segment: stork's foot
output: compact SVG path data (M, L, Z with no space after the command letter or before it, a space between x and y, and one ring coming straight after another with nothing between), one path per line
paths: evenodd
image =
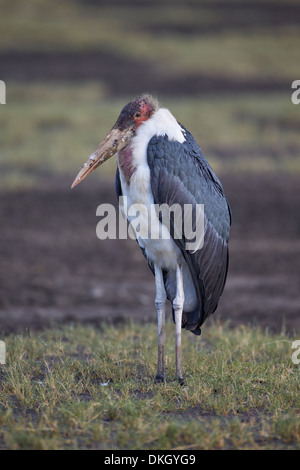
M184 386L185 385L185 381L183 377L177 377L178 384L181 386Z
M154 381L155 383L159 383L166 382L166 375L163 375L157 374Z

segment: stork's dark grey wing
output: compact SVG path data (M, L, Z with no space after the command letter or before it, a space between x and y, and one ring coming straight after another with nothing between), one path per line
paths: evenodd
M206 318L217 309L217 305L225 284L228 266L228 241L231 218L230 209L221 184L208 163L192 135L182 126L186 140L182 143L175 141L170 141L167 136L156 136L151 139L148 146L147 157L151 175L151 186L155 203L160 205L165 203L169 205L180 204L184 212L184 204L191 204L194 209L197 204L204 204L204 223L205 231L203 247L195 252L188 250L187 245L188 240L184 237L184 227L172 227L176 230L180 229L183 234L182 238L174 240L179 247L189 267L197 295L199 307L198 316L198 329L202 325ZM195 312L193 312L193 324ZM195 219L192 224L195 226Z
M122 195L122 191L120 177L119 169L117 166L115 177L115 189L118 200Z

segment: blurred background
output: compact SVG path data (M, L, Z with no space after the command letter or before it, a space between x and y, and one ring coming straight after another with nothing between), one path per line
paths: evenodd
M101 203L117 203L114 193L115 158L109 161L83 183L71 191L70 186L80 167L113 125L122 107L134 97L144 92L152 93L191 131L222 182L232 208L233 220L230 243L230 264L227 284L214 319L234 324L253 324L274 330L294 331L300 327L300 134L300 106L291 103L292 82L300 78L300 2L285 0L238 1L156 0L53 0L49 2L41 0L0 0L0 79L6 82L6 105L0 105L0 332L39 328L58 322L79 321L98 323L104 319L116 322L129 317L155 322L154 280L136 243L131 240L97 240L96 235L96 208Z

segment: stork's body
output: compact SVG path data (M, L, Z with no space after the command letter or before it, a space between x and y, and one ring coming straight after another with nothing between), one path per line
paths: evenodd
M191 134L179 123L167 109L159 108L155 100L145 95L124 107L116 123L104 141L97 148L74 181L73 186L77 184L95 168L114 153L118 153L118 167L116 177L116 185L117 195L126 197L128 207L138 203L142 209L139 217L140 229L137 235L137 240L155 277L156 293L155 301L158 317L158 359L157 380L164 380L165 376L164 366L165 312L167 299L172 303L175 326L176 354L176 368L179 381L183 381L181 350L181 327L188 329L196 334L200 334L200 327L208 316L215 311L226 280L228 260L228 241L230 222L230 210L220 182L216 177ZM172 231L164 224L162 219L152 211L153 204L179 204L183 209L188 204L194 207L198 204L204 204L204 244L198 250L188 251L184 234L179 239L173 236L183 227L176 227L176 219L173 223ZM151 223L151 235L149 239L149 214L152 214Z

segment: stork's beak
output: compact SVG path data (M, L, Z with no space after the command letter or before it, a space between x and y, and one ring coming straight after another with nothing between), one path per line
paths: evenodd
M104 139L98 146L94 152L83 166L76 177L72 184L71 188L76 186L99 166L111 157L118 152L128 144L133 134L133 126L129 127L124 130L121 130L115 126L114 126Z

